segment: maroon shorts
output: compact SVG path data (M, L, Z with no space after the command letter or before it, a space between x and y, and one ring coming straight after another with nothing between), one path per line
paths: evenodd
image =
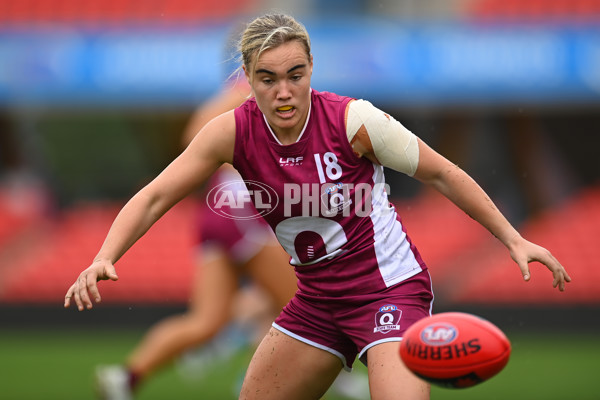
M301 341L334 354L340 358L346 370L350 370L357 355L362 362L366 364L366 353L369 348L380 343L391 341L400 341L407 328L420 319L431 315L433 296L429 272L425 270L410 278L378 293L331 298L313 296L298 292L278 317L273 324L275 328Z

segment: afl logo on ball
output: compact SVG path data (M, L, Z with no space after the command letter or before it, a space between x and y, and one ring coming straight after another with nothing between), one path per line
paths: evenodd
M421 338L423 342L429 345L436 346L440 346L448 344L455 340L458 335L458 331L453 325L446 323L436 323L426 326L421 332Z

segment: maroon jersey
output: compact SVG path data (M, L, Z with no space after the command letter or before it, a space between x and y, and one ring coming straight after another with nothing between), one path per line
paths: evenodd
M351 99L330 93L312 90L309 117L296 143L285 145L280 144L253 98L235 110L236 135L233 165L243 177L258 211L271 226L281 244L290 256L299 280L298 285L302 292L324 296L340 296L362 293L377 293L418 273L426 268L416 248L412 245L394 208L388 200L382 166L355 155L347 139L344 119L346 106Z

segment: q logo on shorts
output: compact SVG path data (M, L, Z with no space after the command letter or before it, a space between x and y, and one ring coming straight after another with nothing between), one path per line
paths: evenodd
M393 330L400 330L400 324L399 324L402 313L395 305L386 305L379 308L379 311L375 315L375 324L374 333L380 332L378 333L386 334Z

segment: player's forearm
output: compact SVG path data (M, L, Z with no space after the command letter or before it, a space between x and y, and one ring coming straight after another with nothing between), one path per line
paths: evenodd
M479 185L467 174L457 166L449 168L439 175L439 178L429 183L449 199L472 218L483 226L502 242L506 247L510 247L511 243L514 238L519 237L519 233L516 230L499 210L495 204Z
M112 263L116 263L137 240L142 237L155 222L165 213L168 208L160 207L156 197L149 195L144 189L138 193L124 206L115 219L99 252L94 260L106 260Z

